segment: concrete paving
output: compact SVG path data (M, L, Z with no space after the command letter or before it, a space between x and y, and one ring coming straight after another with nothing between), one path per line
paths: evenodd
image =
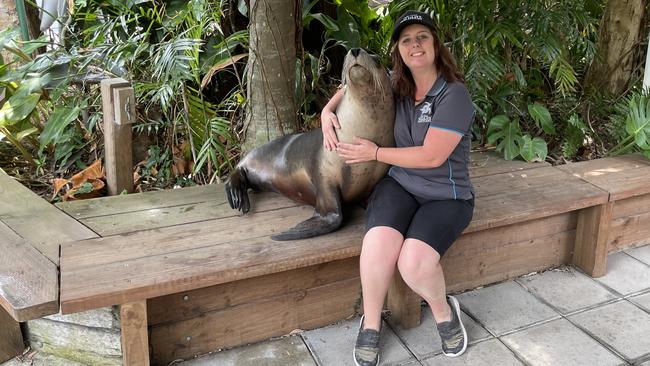
M392 323L389 316L383 324L381 364L386 366L437 365L527 365L532 366L577 365L593 366L608 365L635 365L650 366L650 245L610 255L607 275L595 280L571 266L520 277L506 282L457 294L463 312L462 319L468 331L469 345L465 355L451 359L442 354L432 315L427 307L423 308L422 325L411 329L404 329ZM358 318L273 341L279 347L282 342L303 341L317 366L337 366L354 365L351 355L360 318ZM216 358L220 354L248 352L254 345L232 349L208 356L199 364L199 359L182 363L183 366L207 365L235 365ZM267 363L257 362L261 365L275 365L270 358ZM303 365L297 361L286 365Z
M457 294L463 312L462 319L468 331L469 345L465 354L457 358L450 358L443 355L430 311L427 307L423 307L422 325L411 329L404 329L394 324L388 316L382 326L381 365L388 366L475 365L579 366L622 365L650 366L650 245L610 255L607 275L595 280L572 267L564 267ZM359 317L350 320L286 337L214 353L176 364L184 366L273 366L277 365L300 366L340 366L353 365L352 352L359 323ZM25 364L14 360L1 366L21 366ZM38 365L57 364L50 361Z

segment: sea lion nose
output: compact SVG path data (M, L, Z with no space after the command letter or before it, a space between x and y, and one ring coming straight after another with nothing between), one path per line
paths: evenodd
M352 56L357 57L359 54L361 50L360 48L354 48L350 50L350 51L352 55Z

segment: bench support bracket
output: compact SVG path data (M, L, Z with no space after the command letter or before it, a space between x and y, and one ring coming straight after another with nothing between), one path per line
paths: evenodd
M121 339L123 358L123 363L125 366L138 365L150 365L147 317L147 309L146 300L144 300L120 305Z
M411 328L419 325L421 317L421 298L406 285L400 274L396 270L388 294L387 302L388 308L391 313L391 317L405 329Z
M576 233L576 239L573 256L573 264L580 268L586 273L593 277L598 277L603 276L606 272L606 266L608 251L608 246L609 232L612 215L613 202L609 202L601 205L585 208L579 211Z
M1 363L21 354L24 348L20 324L16 321L0 306L0 363Z

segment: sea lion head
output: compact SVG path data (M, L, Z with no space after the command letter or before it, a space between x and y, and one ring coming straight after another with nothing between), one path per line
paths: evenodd
M385 94L386 90L390 90L390 82L386 68L380 62L379 58L375 55L370 54L360 48L353 48L347 54L344 61L342 76L342 83L348 88L352 88L372 94Z

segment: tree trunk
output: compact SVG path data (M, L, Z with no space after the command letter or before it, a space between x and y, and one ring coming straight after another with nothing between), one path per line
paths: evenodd
M16 11L15 0L0 0L0 31L8 28L12 28L18 25L18 16Z
M3 30L16 27L18 26L18 16L16 11L15 2L14 0L0 0L0 30ZM4 60L5 64L9 62L14 58L10 53L6 51L2 51L0 55Z
M585 81L587 88L595 90L601 89L613 94L619 94L627 88L634 65L634 51L636 43L640 39L645 5L643 0L607 0L600 26L596 57L589 69Z
M301 0L250 0L250 47L247 76L247 89L248 111L245 120L245 136L242 151L247 152L281 135L292 133L298 130L297 110L295 99L296 33L301 24Z

